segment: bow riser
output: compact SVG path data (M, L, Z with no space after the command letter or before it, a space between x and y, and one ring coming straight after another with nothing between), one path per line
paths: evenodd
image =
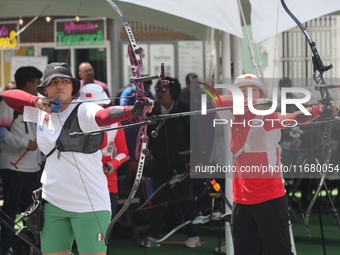
M135 43L135 46L136 50L134 50L132 44L128 45L128 54L130 59L131 67L131 71L133 75L134 76L130 78L130 81L134 81L133 82L136 87L136 100L141 100L146 101L147 99L145 96L144 84L141 82L137 82L136 79L141 76L141 75L140 71L143 65L143 62L141 57L139 53L135 53L141 51L141 48L138 48ZM146 144L148 143L147 130L147 126L141 126L138 132L137 137L135 152L135 157L136 159L140 157L141 150L142 144L145 140ZM138 119L140 120L146 117L146 108L144 108L140 118ZM134 40L133 34L130 39ZM131 32L132 34L132 31L128 30L126 30Z

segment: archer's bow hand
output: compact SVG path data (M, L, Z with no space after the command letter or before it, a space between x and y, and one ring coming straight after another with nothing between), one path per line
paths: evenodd
M332 101L331 100L330 104L322 105L320 108L321 116L326 118L327 117L333 117L337 115L339 111L339 106L337 105Z
M154 101L150 99L147 99L146 101L139 99L140 100L136 100L133 106L130 107L130 111L134 116L139 117L143 114L144 107L146 107L146 112L149 113L151 112L154 106Z

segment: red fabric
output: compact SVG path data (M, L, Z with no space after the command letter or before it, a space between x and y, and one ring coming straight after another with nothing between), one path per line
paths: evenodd
M256 166L260 167L269 165L269 157L273 157L274 162L276 162L276 166L280 166L280 153L278 148L275 153L269 154L266 152L247 153L243 151L234 161L234 165L238 172L234 174L233 183L233 201L242 204L256 204L280 197L285 195L285 191L282 178L280 176L280 172L261 174L260 178L251 178L254 177L259 177L259 173L241 173L240 170L245 167L252 167ZM250 128L249 125L235 124L237 125L232 125L232 138L230 144L232 153L235 154L241 150L246 142ZM297 116L303 113L300 111L282 116L278 111L263 117L265 131L284 128L281 124L282 120L292 119L297 121ZM253 119L257 116L249 111L245 111L245 115L234 115L233 123L248 123L248 121ZM320 115L320 105L317 105L306 109L312 113L312 117L307 122L311 121ZM222 106L225 107L232 106L232 96L222 96ZM284 121L285 126L290 123L295 124L293 121ZM248 102L246 98L244 102Z
M307 121L301 122L297 121L297 116L303 112L299 111L293 113L289 113L286 115L282 115L277 112L264 116L263 121L263 126L266 131L269 131L275 129L281 129L285 127L282 125L282 121L285 120L284 125L300 123L306 123L311 121L320 115L320 105L315 105L315 106L307 108L308 111L312 113L312 117ZM242 123L242 124L236 124L232 126L232 131L231 150L233 154L237 153L244 145L246 141L250 127L247 124L243 125L244 123L248 123L248 121L253 119L257 116L249 111L248 111L243 115L234 115L235 119L234 118L233 123ZM296 119L296 122L292 121Z
M117 122L120 122L125 120L134 118L135 117L130 111L130 106L119 106L117 107L123 107L124 109L124 115L120 117L114 118L110 118L108 115L109 108L110 109L116 107L118 106L110 106L112 107L105 108L98 111L95 116L96 121L99 126L108 126Z
M19 112L23 113L24 106L28 106L35 107L35 102L40 98L30 94L24 91L16 89L11 90L3 91L2 95L3 99L7 104L9 106L15 110L19 111ZM116 118L112 118L108 116L108 111L111 107L105 108L107 109L102 109L97 112L95 117L96 121L99 126L108 126L117 122L120 122L124 120L131 119L135 117L130 111L130 106L124 106L124 115ZM114 107L116 106L111 106Z
M108 162L109 162L113 165L114 169L114 170L110 175L106 175L108 182L108 187L110 192L113 193L118 193L118 178L117 171L118 167L122 165L126 160L128 156L128 151L126 143L125 133L123 129L119 129L115 137L114 142L117 151L117 155L121 154L125 154L125 157L121 159L115 159L117 158L112 159L111 156L102 156L102 161L103 165ZM105 148L108 144L107 134L105 131L103 142L100 148L101 149ZM120 122L118 125L121 126Z
M30 106L35 107L35 102L40 98L37 96L35 96L28 93L22 90L16 89L11 89L13 90L8 90L3 92L2 95L3 100L7 103L6 104L15 110L20 112L23 113L24 106Z

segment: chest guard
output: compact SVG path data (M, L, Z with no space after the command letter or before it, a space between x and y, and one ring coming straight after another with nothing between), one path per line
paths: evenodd
M59 136L56 142L56 146L52 150L52 151L48 153L47 157L51 155L56 149L60 152L64 152L68 151L85 153L86 154L90 154L98 151L103 141L103 133L87 135L84 135L76 137L70 137L70 133L77 132L82 132L82 131L79 125L78 116L78 109L81 103L79 103L73 110L66 120L63 126Z

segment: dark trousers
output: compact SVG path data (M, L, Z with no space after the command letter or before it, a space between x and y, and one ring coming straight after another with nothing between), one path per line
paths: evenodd
M110 191L110 199L111 205L112 219L115 216L117 208L118 198L118 193L111 193Z
M235 255L259 255L261 239L267 255L293 255L291 248L291 243L289 231L289 218L287 196L279 197L262 203L251 205L246 205L234 203L232 212L231 229L234 246Z
M41 171L30 173L21 172L7 169L3 169L1 172L1 176L3 181L4 199L4 203L2 209L0 217L5 221L11 226L13 227L16 216L16 214L23 212L33 203L32 196L32 192L37 189L41 186L40 179L41 175ZM1 237L3 250L3 254L12 246L15 235L13 231L2 223L1 224Z
M158 238L163 226L164 218L165 211L166 205L156 206L164 203L169 202L170 195L173 200L179 200L180 208L184 221L193 220L198 214L194 198L193 186L189 176L186 179L180 182L176 183L174 187L170 190L170 184L161 189L152 199L152 206L155 206L150 209L150 228L148 232L148 236ZM155 191L159 187L165 182L171 179L172 175L168 175L156 174L153 179L153 187ZM196 224L188 224L187 227L187 236L192 237L199 236L199 226Z

